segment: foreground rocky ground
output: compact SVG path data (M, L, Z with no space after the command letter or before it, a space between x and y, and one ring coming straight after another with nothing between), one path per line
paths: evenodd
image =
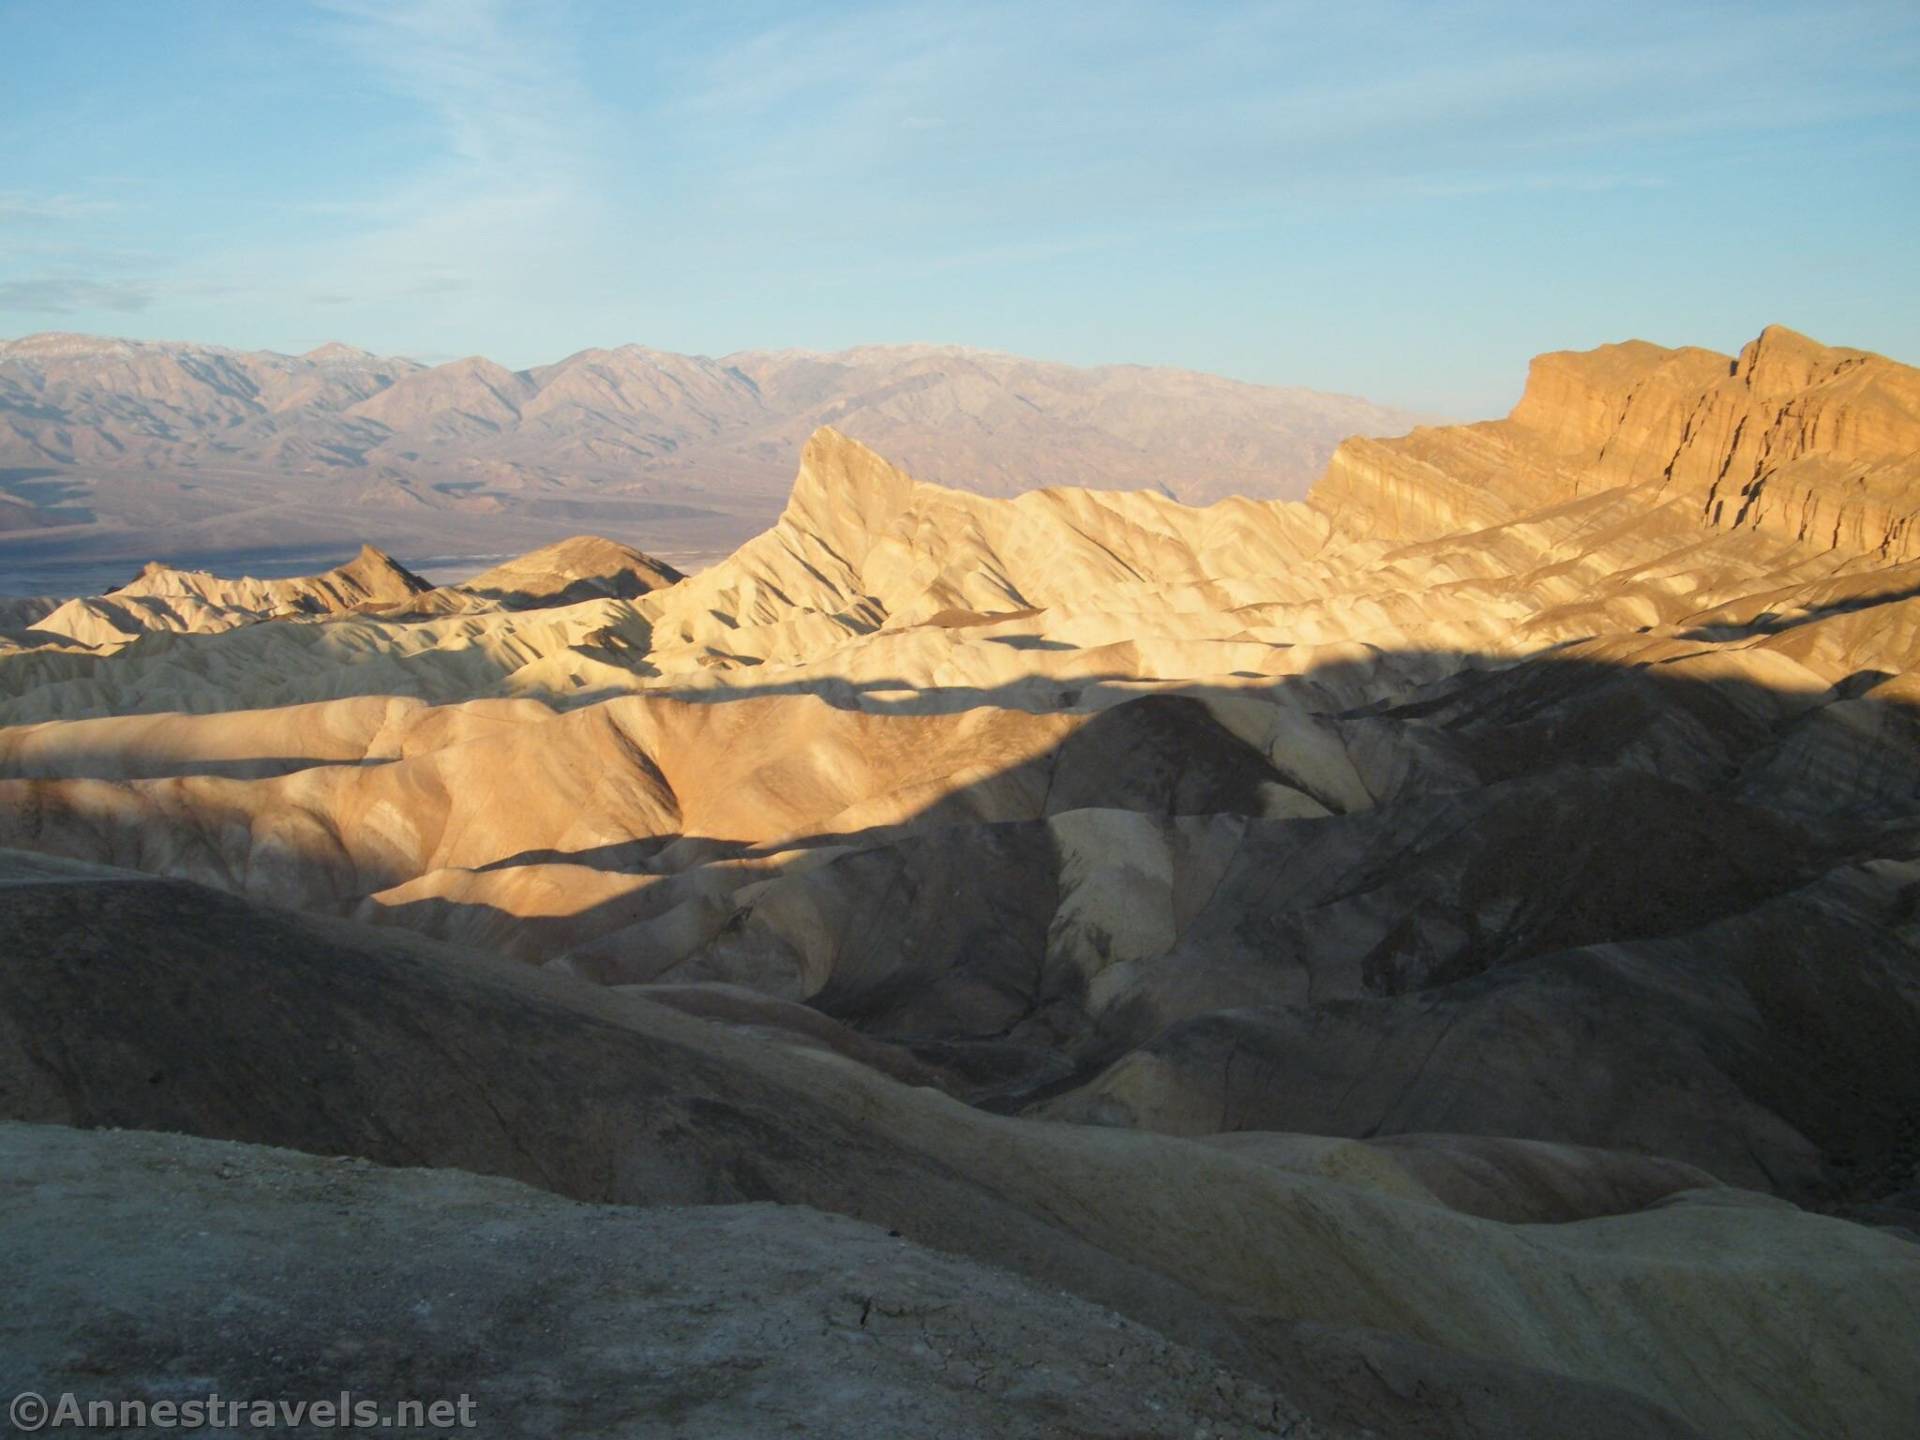
M1 891L12 951L0 990L9 1035L0 1096L22 1118L90 1127L134 1125L513 1177L575 1199L647 1206L779 1201L854 1217L1116 1311L1330 1425L1360 1423L1390 1434L1690 1434L1797 1435L1871 1433L1915 1401L1910 1340L1920 1322L1920 1245L1642 1160L1510 1145L1503 1168L1558 1192L1551 1225L1487 1219L1412 1184L1392 1167L990 1115L803 1042L690 1017L636 994L611 993L401 935L269 911L195 886L12 856ZM60 1140L119 1191L156 1204L151 1177L116 1165L108 1135ZM33 1167L6 1199L10 1219L42 1204ZM64 1277L87 1246L77 1233L38 1262ZM699 1313L742 1303L691 1285L676 1298ZM169 1284L179 1280L162 1246L125 1234ZM176 1313L158 1305L142 1321L178 1336ZM279 1231L287 1254L306 1241Z
M567 1436L634 1433L703 1438L829 1433L828 1416L865 1431L905 1437L1336 1436L1214 1360L1110 1312L995 1269L918 1246L873 1226L798 1206L595 1207L455 1170L386 1170L362 1162L176 1137L0 1126L0 1157L26 1197L6 1204L8 1319L0 1328L10 1361L52 1393L76 1392L148 1401L205 1394L329 1398L345 1390L377 1401L469 1396L479 1432Z
M690 580L606 541L569 541L455 589L432 589L380 554L279 589L157 569L120 594L15 617L1 661L0 1110L19 1121L156 1130L504 1177L595 1206L786 1204L796 1257L830 1255L846 1215L890 1231L912 1272L1058 1337L1044 1376L997 1379L950 1423L1070 1434L1152 1433L1152 1405L1239 1433L1883 1436L1920 1414L1920 918L1920 563L1912 557L1920 375L1772 329L1737 358L1635 345L1541 360L1511 420L1344 446L1308 502L1184 508L1155 495L1048 490L1001 502L920 485L845 438L816 435L779 525ZM20 1130L23 1225L68 1165L131 1177L130 1145L196 1165L192 1144ZM404 1179L350 1170L371 1253L412 1254ZM1118 1315L1164 1362L1174 1387L1085 1388ZM738 1337L737 1292L682 1268L657 1282ZM940 1385L905 1357L857 1373L873 1399ZM772 1221L608 1211L607 1227L739 1224L773 1246ZM702 1423L785 1423L744 1381ZM301 1217L260 1200L249 1244L288 1252ZM506 1297L524 1280L447 1252L460 1283ZM463 1175L441 1179L476 1205L549 1205ZM223 1162L270 1178L314 1163L250 1150ZM1031 1343L982 1319L975 1358ZM803 1369L836 1351L765 1339ZM783 1324L813 1325L808 1279ZM825 1390L773 1387L837 1415ZM99 1203L144 1203L131 1178Z

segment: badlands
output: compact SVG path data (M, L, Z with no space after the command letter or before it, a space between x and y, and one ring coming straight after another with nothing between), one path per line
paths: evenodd
M1343 443L1304 502L1230 498L1192 509L1155 490L1040 489L998 499L922 483L832 428L813 433L777 524L693 576L606 539L567 539L455 586L434 587L377 549L305 581L242 581L157 566L102 597L0 604L0 1204L3 1356L41 1389L301 1391L475 1392L495 1434L1894 1438L1920 1421L1920 370L1772 327L1734 356L1634 342L1539 358L1508 420Z

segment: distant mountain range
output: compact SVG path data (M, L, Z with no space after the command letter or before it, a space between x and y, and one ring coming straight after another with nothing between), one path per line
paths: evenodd
M998 497L1052 485L1154 489L1185 502L1301 496L1344 437L1404 433L1419 416L1356 398L1135 365L1085 369L948 346L875 346L834 353L746 351L714 360L631 346L584 350L556 363L517 371L478 356L433 366L332 343L298 356L51 333L0 344L0 571L39 559L186 557L375 540L408 551L514 550L590 526L669 555L720 554L773 519L806 436L824 424L883 450L926 479Z

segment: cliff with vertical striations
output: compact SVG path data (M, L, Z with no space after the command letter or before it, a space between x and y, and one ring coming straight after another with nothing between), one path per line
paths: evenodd
M1459 427L1424 428L1396 440L1348 440L1311 498L1346 526L1383 539L1417 540L1498 525L1531 511L1621 487L1643 490L1645 503L1720 529L1744 529L1894 563L1920 556L1920 370L1868 352L1825 345L1775 325L1731 357L1700 348L1668 349L1640 341L1544 355L1533 362L1524 396L1506 420Z

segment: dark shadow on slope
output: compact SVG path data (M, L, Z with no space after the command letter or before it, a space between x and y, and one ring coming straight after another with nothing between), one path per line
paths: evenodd
M295 678L307 660L296 644L286 643L286 628L362 617L376 623L410 623L461 618L418 610L411 601L364 604L332 616L264 617L215 633L148 631L112 653L64 650L32 650L0 654L0 709L30 694L54 696L55 717L70 685L73 713L88 712L96 702L95 681L132 662L155 663L165 678L153 688L155 704L138 690L108 713L119 715L171 713L184 697L205 707L188 713L212 714L400 692L440 704L500 685L525 661L508 647L503 657L488 656L473 648L461 652L456 666L436 685L431 677L423 686L395 685L412 657L376 659L367 672L387 686L363 680L340 695L279 694L265 684L247 691L245 704L229 703L216 685L200 684L196 652L215 655L242 634L262 652L250 658L254 676ZM649 628L632 623L620 634L603 633L571 649L579 658L646 675L657 673L644 660ZM586 691L584 680L576 673L572 688L539 696L549 703L575 708L607 697ZM34 631L41 642L71 643L67 638ZM209 669L217 676L233 673L219 658ZM192 682L181 687L181 674Z
M65 753L47 764L26 764L14 760L0 761L0 779L95 779L113 782L149 779L216 778L241 780L270 779L312 769L333 767L370 768L394 763L398 757L341 758L307 755L261 755L222 759L175 756L129 756L117 750L91 753Z
M784 1066L761 1047L644 1003L399 935L271 910L185 882L105 878L0 882L0 1114L47 1123L173 1131L411 1166L449 1167L514 1178L577 1199L652 1206L773 1201L853 1216L1095 1301L1213 1357L1231 1372L1373 1432L1473 1440L1550 1430L1571 1440L1683 1440L1701 1433L1641 1394L1381 1331L1296 1322L1295 1317L1230 1305L1138 1257L1134 1229L1052 1205L1033 1151L970 1166L925 1130L893 1133L875 1122L870 1090L829 1066Z
M1868 701L1867 725L1750 684L1547 659L1511 667L1473 657L1445 657L1471 666L1409 704L1343 706L1375 678L1362 672L1275 682L1274 693L1309 685L1328 698L1316 722L1375 763L1367 808L1325 820L1250 821L1233 874L1215 877L1213 911L1195 914L1157 981L1095 1016L1077 973L1043 963L1062 865L1055 839L1040 822L808 839L861 847L842 861L846 974L812 993L817 1007L959 1074L976 1100L1004 1108L1068 1091L1176 1025L1189 991L1232 1009L1292 996L1306 968L1308 1030L1287 1032L1301 1068L1269 1087L1288 1100L1284 1128L1357 1135L1435 1128L1644 1149L1694 1160L1728 1178L1806 1198L1885 1193L1912 1171L1912 1115L1920 1112L1920 1028L1907 995L1920 972L1910 943L1870 943L1899 926L1898 917L1805 898L1792 902L1793 923L1726 931L1738 918L1835 875L1920 854L1911 823L1920 802L1920 716L1903 703ZM1116 762L1058 808L1126 808L1153 815L1256 813L1246 793L1187 810L1162 790L1139 794L1139 767ZM731 909L691 976L780 974L749 907ZM1497 1025L1444 1086L1428 1068L1445 1027L1480 1004L1527 1028L1525 1043ZM1277 1123L1222 1092L1201 1129ZM1370 1041L1341 1034L1330 1019L1350 1004L1385 1006ZM1074 699L1134 709L1133 687L1083 677ZM1385 1023L1394 1007L1436 1019L1405 1031ZM1095 1107L1086 1117L1192 1124L1146 1111L1118 1116ZM1280 891L1320 868L1332 873L1292 898ZM1247 1082L1226 1051L1218 1064L1229 1088ZM1027 686L995 698L1040 708ZM1582 946L1604 949L1565 964L1556 958ZM1849 1050L1848 1036L1880 1036L1871 1048Z
M494 602L509 610L522 610L560 607L597 599L635 599L656 589L630 573L623 572L609 577L582 577L551 593L486 586L459 585L452 588L480 599ZM398 619L409 618L403 614L392 617Z
M94 524L98 517L86 504L74 503L89 496L89 487L53 469L0 469L0 492L10 499L0 505L0 533L29 531Z
M1920 581L1906 586L1846 596L1785 615L1763 610L1746 621L1723 624L1706 623L1678 633L1681 638L1718 642L1778 635L1824 620L1862 612L1920 597ZM1900 566L1900 570L1911 573L1920 567ZM1878 577L1871 574L1854 578L1865 580Z
M645 893L540 923L478 903L431 901L386 915L471 944L563 931L580 970L608 981L738 982L798 996L876 1040L904 1046L1003 1109L1049 1097L1074 1118L1200 1130L1269 1125L1348 1136L1442 1129L1660 1152L1797 1198L1865 1201L1911 1184L1920 1071L1915 883L1901 880L1920 849L1920 714L1904 702L1867 697L1821 704L1753 682L1550 655L1519 663L1485 655L1398 653L1238 688L1199 686L1142 698L1139 684L1101 675L942 694L956 708L1104 707L1015 771L970 779L893 825L757 842L646 836L581 850L539 848L486 867L560 863L657 878ZM1141 925L1174 914L1169 943L1143 953L1133 932L1074 930L1060 908L1117 843L1096 832L1091 860L1062 841L1061 815L1123 811L1171 856L1170 882L1123 866L1100 882L1141 900ZM699 888L705 866L795 845L846 852L743 897ZM1264 698L1295 727L1270 760L1212 714ZM922 708L901 681L826 686L826 702L887 718ZM1261 818L1283 788L1320 799L1323 818ZM802 906L833 944L806 953L780 907ZM796 690L785 684L659 696L715 704ZM363 873L363 895L413 877L391 865ZM705 846L697 862L654 872L664 853ZM234 853L218 872L246 884L246 856ZM1002 814L1009 794L1032 795L1024 813Z

